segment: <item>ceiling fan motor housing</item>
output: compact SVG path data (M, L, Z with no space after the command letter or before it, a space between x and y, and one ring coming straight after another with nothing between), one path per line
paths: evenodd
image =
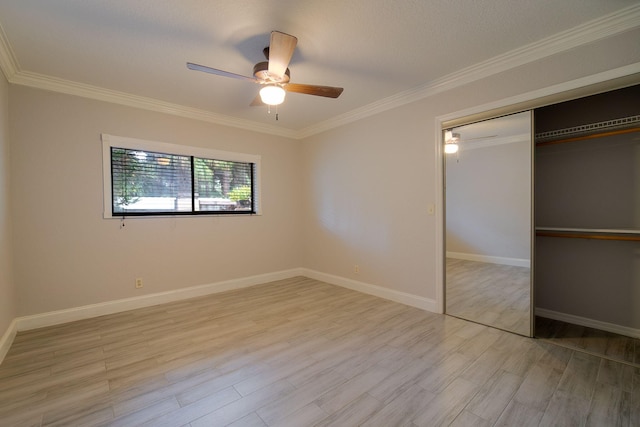
M267 61L256 63L253 69L253 75L259 80L269 83L269 82L278 83L288 83L290 79L290 70L287 68L284 75L280 79L276 76L270 74L268 70L269 62Z

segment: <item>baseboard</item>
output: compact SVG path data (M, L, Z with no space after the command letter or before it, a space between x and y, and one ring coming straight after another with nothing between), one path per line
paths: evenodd
M535 308L535 315L549 319L561 321L581 326L588 327L635 338L640 338L640 329L633 328L596 320L573 315L540 308Z
M0 341L0 362L9 349L17 332L55 325L141 308L232 290L244 288L274 281L286 279L298 276L304 276L357 291L433 312L437 312L436 301L434 300L378 286L304 268L293 269L235 279L136 297L111 301L34 315L18 317L14 319Z
M143 296L117 300L28 316L19 317L14 319L17 331L22 331L60 324L105 315L186 299L232 290L244 288L256 285L303 275L301 268L287 270L235 279L147 295Z
M473 261L496 264L506 265L530 268L530 260L524 259L490 256L476 254L466 253L452 252L446 251L446 257L449 258L460 259L464 260Z
M432 312L438 312L436 301L431 299L386 288L379 286L321 272L309 269L303 268L301 274L306 277L321 281L353 290L393 301Z
M0 363L2 363L12 344L17 332L17 322L14 318L9 325L7 329L0 339Z

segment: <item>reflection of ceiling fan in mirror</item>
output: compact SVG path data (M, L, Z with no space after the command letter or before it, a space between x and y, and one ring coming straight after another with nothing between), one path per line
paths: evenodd
M344 88L324 86L290 83L290 71L288 67L297 43L296 37L277 31L272 31L270 39L270 46L264 48L263 52L267 60L256 64L253 70L254 78L188 62L187 67L192 70L200 71L221 76L245 80L262 85L258 95L251 104L253 106L266 104L271 105L280 105L284 100L286 91L331 98L338 98L342 92Z

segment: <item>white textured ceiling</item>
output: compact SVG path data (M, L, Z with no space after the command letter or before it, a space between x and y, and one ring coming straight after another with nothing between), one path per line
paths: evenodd
M509 53L526 51L523 47L539 46L570 29L603 23L603 16L623 17L632 14L638 27L639 1L632 0L235 0L0 0L0 22L6 43L0 56L3 72L12 83L59 88L63 91L95 91L104 97L128 94L141 103L159 101L162 106L214 118L290 132L300 132L362 110L398 95L423 87ZM298 37L298 46L290 64L291 82L345 87L342 96L336 100L293 93L289 93L279 112L279 122L262 107L249 107L259 88L252 83L187 70L185 63L189 61L249 76L255 63L263 60L262 49L268 45L271 30L278 30Z

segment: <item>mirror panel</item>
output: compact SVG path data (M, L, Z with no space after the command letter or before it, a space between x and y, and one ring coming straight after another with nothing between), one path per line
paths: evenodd
M532 113L528 111L457 127L445 132L444 140L457 138L458 153L445 154L445 218L446 223L445 262L445 312L451 315L527 336L532 336L531 259L532 249Z

